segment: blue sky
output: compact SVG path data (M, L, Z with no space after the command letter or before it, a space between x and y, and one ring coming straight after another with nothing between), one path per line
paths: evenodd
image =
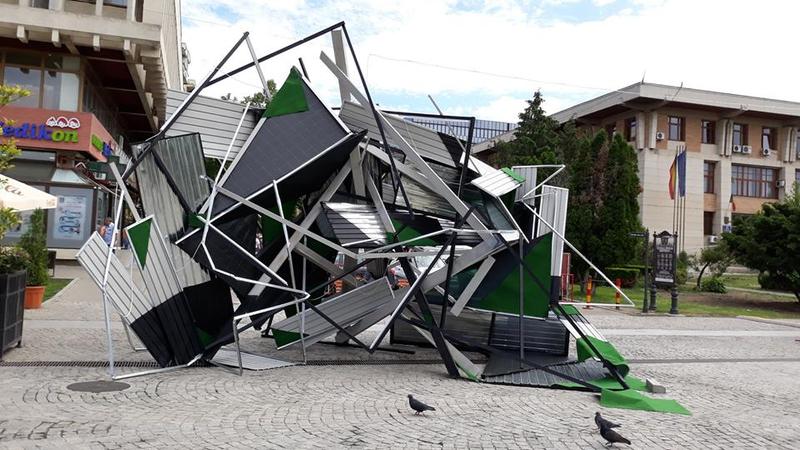
M536 89L542 89L550 113L642 80L653 82L800 101L795 79L800 69L792 55L797 40L794 22L800 13L796 2L716 0L520 0L412 0L401 2L382 0L353 0L345 3L320 0L183 0L183 38L192 53L190 76L200 81L244 30L249 30L257 53L263 55L338 21L345 21L373 96L384 108L434 112L426 95L431 94L448 114L472 115L489 120L514 121ZM321 50L332 56L330 38L325 36L262 65L265 74L280 84L291 66L302 56L315 89L333 106L339 103L336 81L318 60ZM210 89L209 96L230 93L241 97L258 89L259 82L254 69ZM243 47L226 69L247 61L249 55ZM731 33L732 25L747 23L747 33ZM766 70L759 58L784 64L770 64L775 70Z

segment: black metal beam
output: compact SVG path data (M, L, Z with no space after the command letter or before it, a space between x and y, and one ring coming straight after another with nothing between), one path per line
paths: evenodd
M317 38L337 28L345 26L343 21L342 21L321 30L273 52L259 58L256 62L260 63L272 58L301 45ZM210 81L208 84L210 86L250 68L255 66L255 62L249 62Z

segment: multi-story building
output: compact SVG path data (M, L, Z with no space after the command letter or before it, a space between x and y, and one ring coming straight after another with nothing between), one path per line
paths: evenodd
M59 197L59 208L47 212L48 247L60 250L60 257L72 254L110 213L112 200L110 193L86 169L94 161L105 161L107 156L120 152L123 145L141 140L151 135L165 118L167 89L183 89L184 68L181 62L180 2L175 0L0 0L0 84L19 85L32 93L0 110L4 137L14 136L22 152L7 175L46 191ZM5 244L13 242L26 229L24 225L8 233Z
M730 230L735 216L753 214L765 203L781 200L800 180L800 103L648 83L638 83L579 104L552 115L560 124L574 119L579 127L593 133L600 130L622 134L638 154L639 175L642 189L639 199L642 224L652 231L674 231L673 216L675 205L669 194L670 169L678 151L687 151L685 210L680 243L682 248L691 254L716 241L723 231ZM474 147L477 153L485 152L484 158L493 152L496 142L514 140L513 131L496 136Z
M730 227L733 217L739 214L753 214L760 209L763 203L782 199L800 179L800 103L647 83L637 83L556 113L553 117L561 122L575 120L579 126L594 131L604 129L610 133L621 133L638 152L639 174L643 190L639 198L642 223L652 231L673 230L673 203L669 195L669 170L678 151L687 150L685 213L683 248L691 253L715 241L719 234Z

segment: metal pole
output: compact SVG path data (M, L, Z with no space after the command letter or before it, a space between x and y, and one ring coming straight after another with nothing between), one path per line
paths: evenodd
M525 352L524 349L524 276L522 260L524 253L522 236L520 236L519 243L519 255L521 260L519 266L519 339L520 347L519 351L520 357L520 368L524 367Z
M108 305L107 286L112 256L115 243L115 239L118 232L116 224L118 224L121 217L123 207L125 202L122 199L122 190L118 185L117 190L117 208L114 219L115 229L110 240L109 247L104 270L102 285L102 298L104 319L106 324L106 331L108 355L109 367L109 374L112 379L115 377L115 370L113 348L113 341L110 314Z
M646 229L644 235L644 263L645 269L643 286L644 284L643 302L642 309L642 313L647 313L648 309L648 286L649 264L649 229Z
M656 260L653 268L654 272L651 278L651 286L650 291L651 295L650 302L648 307L649 311L656 311L657 303L656 304L657 296L657 288L655 278L655 271L658 266L658 262ZM653 239L654 237L654 245L656 241L657 237L657 233L654 232ZM654 255L656 255L655 248L654 246Z
M678 314L678 301L677 278L677 248L678 236L676 232L675 239L676 245L673 254L673 269L674 273L673 277L673 281L671 289L671 307L669 313L672 314Z

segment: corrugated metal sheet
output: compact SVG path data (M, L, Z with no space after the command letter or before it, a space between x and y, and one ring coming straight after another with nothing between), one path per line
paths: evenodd
M493 172L474 179L471 183L478 188L491 195L497 197L501 196L516 189L521 183L506 173L500 170L494 170Z
M570 380L552 374L539 369L533 369L531 370L496 376L487 377L483 379L486 383L531 386L540 387L549 387L561 383L570 383ZM551 369L580 380L587 381L601 379L609 374L600 362L592 360L586 360L586 361L560 365L550 366Z
M323 203L323 212L334 236L343 245L357 243L353 247L373 247L387 244L387 232L374 205L362 205L347 203Z
M120 316L126 321L130 323L142 316L152 307L146 296L140 291L131 278L130 274L116 255L112 255L106 291L112 305ZM98 287L102 287L108 246L102 239L98 233L93 233L79 251L76 258Z
M317 308L330 319L343 327L350 326L372 312L381 308L395 299L387 278L384 277L337 296L320 304ZM298 314L272 325L273 329L286 332L300 333L301 321L301 316L305 316L304 321L305 345L308 346L336 333L338 329L321 316L311 309L306 309L304 314ZM296 340L279 348L300 342L299 336Z
M222 159L225 154L244 110L244 105L210 97L198 96L173 125L167 133L168 137L190 133L200 133L202 139L205 156ZM245 143L255 127L259 119L256 111L249 112L244 120L230 153L229 158L233 159ZM189 94L181 91L169 90L167 97L167 117L171 116Z
M185 223L185 215L178 199L170 187L164 175L157 166L151 153L142 160L136 171L136 175L145 214L152 215L159 224L166 235L172 237L179 235L184 229ZM209 276L198 263L194 262L190 256L171 242L168 247L174 266L180 268L178 275L182 286L186 287L202 283L210 280ZM164 139L156 150L167 167L186 164L180 160L180 155L170 155L170 151L174 149L181 149L186 150L187 143L196 142L196 136L192 141L186 142L190 137L184 136ZM189 185L199 169L204 172L204 168L198 168L196 161L175 173ZM196 192L197 198L202 197L203 186L196 186L186 190L190 192ZM140 149L134 146L133 151L138 154ZM186 156L192 153L188 152Z
M417 152L422 157L455 168L453 157L442 140L438 133L426 127L411 123L397 116L389 114L384 114L388 121ZM345 102L340 112L340 118L352 131L357 132L366 129L370 138L381 141L380 134L371 111L367 110L357 103ZM389 139L390 145L398 145Z
M513 166L512 169L526 179L525 180L517 191L515 201L519 201L525 195L536 187L537 179L537 167L533 166ZM535 200L532 198L526 201L527 204L534 206Z
M569 189L545 185L542 188L542 195L539 210L539 214L563 236L565 232L567 214ZM554 234L552 242L551 261L551 276L559 276L561 272L564 242ZM552 232L549 227L540 223L537 232L537 237Z

